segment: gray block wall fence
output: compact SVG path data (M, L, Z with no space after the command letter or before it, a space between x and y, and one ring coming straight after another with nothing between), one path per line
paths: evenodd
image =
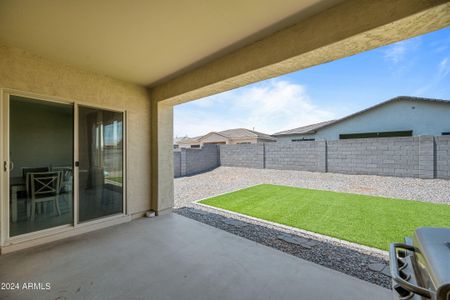
M220 165L235 167L279 169L350 174L391 176L402 177L450 179L450 136L417 136L411 137L339 140L331 141L311 141L284 143L269 143L226 145L206 145L201 149L182 149L178 154L174 154L174 167L175 177L195 174L212 169Z
M294 170L315 171L325 172L324 165L319 161L325 155L325 143L321 143L315 142L311 143L307 142L294 142L292 143L273 143L265 145L265 167L269 169Z
M220 165L225 166L236 166L250 168L256 168L260 169L265 168L265 156L264 149L269 144L260 143L255 144L232 144L220 145Z
M220 161L219 158L219 149L218 145L205 145L200 149L189 149L184 148L174 151L174 177L188 176L193 175L204 172L209 171L219 166Z
M181 151L177 151L177 150L173 152L173 157L174 173L174 177L180 177L181 175Z
M410 137L342 140L330 141L310 141L286 143L274 143L243 145L220 145L220 165L227 166L294 170L350 174L375 175L405 177L450 179L450 136L416 136Z
M355 139L347 140L327 141L328 171L333 173L360 174L389 176L408 177L419 177L420 169L420 141L423 137L404 137L400 138ZM423 147L428 146L424 142ZM431 139L430 146L433 143ZM429 178L428 174L425 178ZM434 164L431 161L430 165Z
M450 179L450 136L439 136L435 138L435 148L436 158L435 162L436 178Z

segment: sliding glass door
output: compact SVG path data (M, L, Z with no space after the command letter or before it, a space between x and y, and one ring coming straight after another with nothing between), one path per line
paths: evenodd
M3 170L1 195L0 212L1 231L0 238L2 243L9 238L28 239L43 234L76 228L78 224L116 215L124 215L124 131L124 113L105 109L88 107L69 102L36 99L18 94L4 93L4 100L1 104L3 139Z
M9 155L10 225L10 237L54 227L73 223L73 196L72 192L73 180L73 127L74 121L73 105L38 100L11 95L9 103Z
M83 222L102 217L117 214L123 212L123 137L123 113L81 106L80 105L79 110L79 185L79 222Z

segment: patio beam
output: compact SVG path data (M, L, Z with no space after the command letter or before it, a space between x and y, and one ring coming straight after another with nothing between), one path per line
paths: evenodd
M450 25L450 4L448 0L349 0L335 6L252 44L237 50L185 74L151 88L152 97L154 101L165 101L173 105L186 102L239 87L262 80L321 64L388 44L443 28Z

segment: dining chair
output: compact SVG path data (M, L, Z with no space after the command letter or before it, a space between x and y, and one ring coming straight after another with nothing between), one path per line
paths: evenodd
M33 173L46 172L50 171L49 167L22 167L22 174L24 179L26 179L28 173Z
M22 167L22 174L24 181L25 179L25 184L28 185L27 174L31 173L35 173L46 172L50 171L49 167ZM22 196L25 197L30 197L29 190L30 190L28 186L26 186L26 194Z
M62 175L61 174L60 187L60 198L67 207L70 206L70 194L72 191L73 180L73 176L72 167L70 166L59 166L57 167L53 167L52 166L51 171L60 171ZM64 207L63 205L63 209L64 211Z
M31 198L31 219L33 222L35 217L36 211L36 206L41 203L46 204L44 203L52 202L56 211L58 215L61 215L60 209L59 207L60 183L62 175L62 171L54 171L50 172L27 173L27 181L29 186L29 190Z
M60 167L53 167L52 166L51 171L58 171L62 172L61 180L60 183L61 187L60 185L61 190L60 193L63 193L72 191L72 180L73 176L72 167L70 166L62 166Z

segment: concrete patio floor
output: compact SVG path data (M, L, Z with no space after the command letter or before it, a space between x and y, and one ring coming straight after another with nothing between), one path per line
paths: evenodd
M0 257L0 282L19 283L30 282L51 283L51 289L44 291L19 290L11 291L0 290L0 299L378 299L392 299L392 292L386 289L326 268L175 214L171 214L151 219L139 219L129 223L94 232L48 245L34 248Z

